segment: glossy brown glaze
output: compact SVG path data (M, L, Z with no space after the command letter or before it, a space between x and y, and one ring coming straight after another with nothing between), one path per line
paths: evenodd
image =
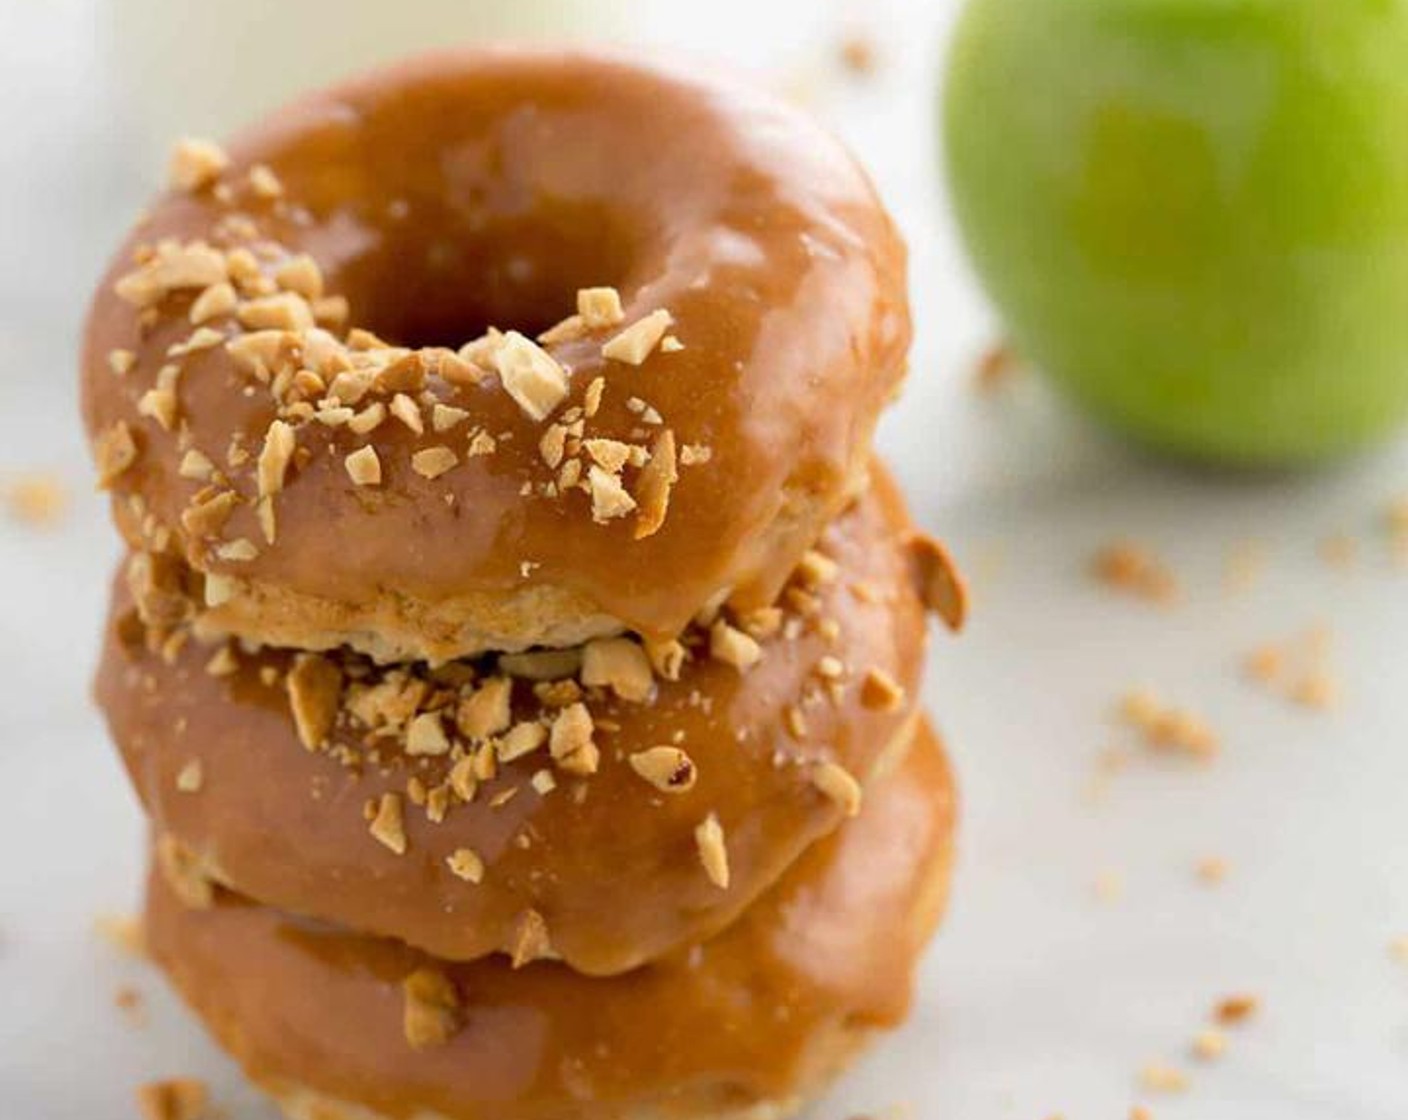
M426 57L303 100L239 137L230 147L230 204L205 191L164 195L119 251L91 307L83 364L84 414L93 437L122 420L134 426L139 459L113 486L120 503L135 494L196 568L240 578L265 592L317 600L321 619L344 618L333 644L385 625L389 610L361 618L358 606L391 598L413 619L466 595L465 612L541 587L558 597L505 623L434 637L421 649L409 638L391 651L438 658L547 640L583 617L590 628L672 635L721 588L746 607L767 603L862 473L873 422L901 379L909 337L902 244L864 175L832 137L776 99L705 76L601 55L480 51ZM170 345L188 336L191 293L168 297L150 329L112 289L139 249L166 237L236 244L218 225L231 211L251 216L278 253L309 252L321 266L328 291L350 299L351 320L403 345L460 344L489 324L535 331L572 311L575 288L602 283L620 288L629 322L659 307L671 312L683 351L654 353L638 367L601 359L601 335L548 347L571 372L570 406L599 373L608 383L596 429L622 439L641 428L631 397L653 405L680 442L709 448L709 462L682 470L662 530L635 541L629 521L593 524L580 495L524 497L522 486L545 475L537 447L544 426L523 414L494 379L473 387L433 381L429 391L499 438L498 449L429 481L407 467L408 453L429 440L389 423L369 437L384 462L385 482L374 490L352 486L342 461L363 440L310 422L297 435L308 456L277 500L279 540L250 561L223 560L182 530L180 515L201 485L176 471L188 446L221 463L233 432L256 452L275 411L219 347L184 358L178 391L184 438L135 413ZM245 174L256 162L271 166L285 189L278 205L252 195ZM260 540L252 503L237 508L224 535ZM136 351L137 367L117 377L107 359L115 348ZM229 480L244 499L253 499L252 465ZM263 641L257 619L245 614L230 625Z
M157 875L150 882L147 935L151 951L197 1012L258 1083L284 1097L306 1090L393 1119L430 1115L455 1120L607 1120L717 1116L769 1101L788 1111L821 1087L875 1029L895 1026L907 1011L916 960L941 911L951 864L955 803L951 781L938 743L926 726L900 769L878 784L862 815L810 850L762 900L714 940L623 976L594 980L547 961L514 972L496 959L443 968L462 1001L463 1028L442 1046L412 1051L403 1036L401 981L413 971L442 965L398 944L314 925L223 895L211 910L185 910Z
M908 548L909 521L895 487L878 468L871 489L827 529L818 548L837 565L833 579L813 589L815 606L763 642L763 659L744 674L697 645L677 681L661 680L648 703L629 703L594 689L587 702L597 722L601 767L586 779L557 773L557 788L543 797L531 787L530 776L550 763L545 748L505 764L468 804L456 805L439 824L407 803L408 852L398 856L371 837L362 807L417 776L430 788L441 782L450 764L445 757L410 757L392 744L370 759L359 733L339 724L327 749L310 753L297 738L283 681L290 656L276 651L240 655L238 671L216 678L204 669L214 649L191 640L170 661L149 650L119 589L97 682L97 697L154 826L193 849L220 879L262 902L406 941L448 959L467 959L516 946L525 909L543 915L554 952L588 974L618 973L720 929L779 877L807 845L836 827L843 809L814 783L818 763L837 762L864 784L913 722L926 623ZM635 773L626 756L663 743L684 748L697 770L697 783L685 793L662 793ZM732 876L727 890L704 875L694 830L712 812L724 828ZM485 861L483 881L475 885L455 877L445 860L466 847ZM865 682L876 668L905 690L889 704L877 703ZM520 718L542 708L521 683L513 693ZM203 776L199 790L184 792L178 779L194 762ZM822 678L830 657L841 667L839 679Z

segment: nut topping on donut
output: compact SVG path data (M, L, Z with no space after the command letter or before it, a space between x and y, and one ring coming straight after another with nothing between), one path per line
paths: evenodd
M508 331L494 354L494 363L505 389L525 413L538 422L544 419L564 400L568 390L568 375L561 365L533 341L516 331Z
M716 815L712 813L695 829L695 836L699 858L710 881L721 890L727 889L730 881L730 872L724 831Z
M123 421L117 421L98 438L95 444L95 456L98 474L98 485L100 489L109 489L115 480L135 463L138 453L130 427Z
M402 984L404 1003L403 1027L407 1042L414 1050L443 1045L462 1027L460 997L452 982L440 971L428 968L421 968L407 976Z
M570 395L570 372L551 353L519 332L493 330L455 350L434 347L416 350L391 345L368 330L353 327L342 341L320 325L319 306L327 303L321 269L306 253L291 254L267 240L223 251L199 239L183 244L169 238L138 254L138 268L116 281L117 294L154 316L168 297L196 290L185 317L196 329L167 350L167 357L180 360L222 344L238 370L267 388L280 408L270 425L256 467L257 516L267 546L277 543L275 502L294 470L299 428L310 422L368 437L391 416L418 438L430 428L443 435L469 420L472 412L440 400L429 386L434 376L448 388L478 385L495 374L507 393L533 421L546 421ZM588 385L581 402L545 429L538 443L542 461L553 473L548 482L524 483L523 496L559 497L574 489L588 495L592 521L604 525L635 514L634 540L651 537L663 526L680 468L709 461L709 450L693 444L677 451L675 433L666 427L649 444L587 433L586 424L600 409L607 383L600 375ZM621 296L613 287L580 288L577 313L539 337L552 342L580 338L624 321ZM602 356L636 366L664 342L674 316L657 308L603 343ZM172 433L180 424L180 363L170 361L157 372L156 384L139 398L137 412ZM461 453L444 443L411 450L408 461L414 473L431 482L459 466ZM377 449L368 444L343 455L346 474L357 487L381 486L387 470ZM209 556L225 561L253 559L247 545L212 539L222 527L197 518L182 524ZM471 427L463 458L494 454L499 438L481 427ZM632 395L625 405L645 425L663 425L663 416L645 400ZM194 472L212 459L202 449L186 446L183 451ZM130 361L112 358L113 369L130 369ZM258 234L252 223L239 233L252 239Z
M626 328L603 345L602 354L605 358L620 361L630 365L640 365L660 343L669 327L673 324L673 317L665 309L657 309Z
M229 160L222 148L212 141L195 138L185 138L174 144L168 168L168 182L173 189L184 191L195 191L213 183L228 166Z

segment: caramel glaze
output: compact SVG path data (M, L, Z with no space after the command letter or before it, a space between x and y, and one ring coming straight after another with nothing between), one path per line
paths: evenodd
M404 940L446 959L469 959L515 946L524 910L534 908L545 918L554 951L576 968L591 974L617 973L719 930L775 881L808 844L835 828L843 811L810 780L818 761L833 760L865 783L912 722L925 640L925 622L907 547L908 518L894 484L877 468L872 488L828 528L818 547L839 565L834 579L813 591L820 603L792 638L784 632L763 642L764 658L744 674L698 650L675 682L659 680L653 701L633 704L602 695L588 703L596 720L601 768L587 779L558 773L558 789L542 797L528 784L531 773L551 763L544 748L502 766L498 776L437 824L407 803L408 852L400 857L372 839L362 812L365 801L403 790L412 773L434 787L449 769L446 758L412 757L385 747L379 763L349 769L328 750L310 753L299 744L282 682L262 683L261 667L287 668L287 652L241 654L238 672L218 679L203 670L213 648L189 641L170 662L148 648L119 587L95 690L128 771L158 831L170 833L204 858L216 878L267 904ZM671 742L690 753L699 778L688 793L660 793L632 770L627 754ZM700 866L693 830L710 813L716 813L726 835L732 881L726 891L712 885ZM906 696L890 710L863 699L864 677L876 667L902 685ZM457 879L444 861L461 847L475 851L487 866L477 886ZM826 655L841 659L846 672L831 696L817 671ZM204 773L199 792L181 792L176 777L194 760ZM530 689L519 685L514 700L519 719L541 711ZM362 735L341 724L331 744L358 747ZM787 710L801 707L805 728L789 723ZM511 787L519 792L496 809L494 798Z
M816 1090L872 1030L897 1025L907 1011L916 959L941 911L951 863L955 797L943 753L926 724L902 765L875 786L863 813L809 851L767 895L715 939L623 976L588 978L550 961L513 971L496 959L448 967L394 942L318 926L222 893L212 910L186 910L157 875L149 887L147 938L152 953L203 1019L257 1082L279 1093L301 1086L395 1119L428 1113L456 1120L615 1120L627 1116L706 1116ZM403 1038L401 980L426 966L444 969L462 999L464 1027L443 1046L413 1052Z
M663 530L634 542L629 521L593 524L580 498L522 498L521 484L542 474L537 448L543 426L526 418L496 382L431 390L493 433L510 433L498 450L428 482L405 465L413 436L391 423L372 434L388 475L379 489L353 487L342 460L362 439L309 423L299 442L314 453L278 497L279 541L250 562L220 560L200 541L182 539L179 514L202 484L178 477L179 439L134 412L171 344L187 336L189 293L169 296L151 329L112 290L140 247L164 237L221 241L216 224L232 210L207 191L162 196L119 251L91 306L83 363L84 416L94 437L121 419L135 427L140 460L115 483L116 498L138 493L198 569L352 604L384 592L436 603L466 592L506 593L531 580L558 587L644 635L673 636L713 594L731 587L744 608L770 602L803 551L842 504L863 462L875 415L901 381L909 336L902 243L868 181L839 143L797 111L766 95L703 75L597 54L481 50L428 56L304 99L244 133L230 147L234 209L254 216L262 237L315 257L332 292L349 297L352 322L405 345L463 343L487 324L535 331L571 311L577 286L617 285L629 322L661 306L673 313L683 352L653 354L638 368L600 358L601 336L548 347L572 372L570 406L598 373L608 381L597 434L623 436L640 422L624 405L634 395L656 407L681 443L710 447L709 464L682 471ZM275 410L266 392L251 393L221 346L186 358L178 393L190 444L219 462L234 432L256 451ZM254 163L269 164L286 188L287 205L262 202L242 183ZM225 535L260 539L252 504L237 509ZM138 366L119 378L107 366L113 348L136 350ZM253 480L240 475L233 483L252 500Z

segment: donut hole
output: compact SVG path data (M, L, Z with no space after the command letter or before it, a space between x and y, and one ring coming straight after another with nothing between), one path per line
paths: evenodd
M354 315L355 321L392 343L412 347L437 346L458 347L493 327L536 335L575 311L577 289L597 285L626 286L642 242L639 232L623 224L617 211L587 203L570 204L559 201L515 214L479 207L428 214L422 207L389 232L377 251L348 265Z

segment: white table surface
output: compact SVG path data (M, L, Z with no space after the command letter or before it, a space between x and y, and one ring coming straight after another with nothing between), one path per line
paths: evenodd
M961 261L935 172L931 93L952 0L857 5L883 48L881 72L862 84L824 65L849 13L835 4L652 4L640 15L635 37L718 51L796 78L868 162L911 239L918 335L908 393L883 425L880 444L906 483L921 522L949 539L977 582L975 621L961 641L937 634L925 699L952 741L964 797L961 865L949 920L926 960L914 1019L813 1110L819 1120L907 1105L918 1120L1120 1120L1142 1099L1160 1120L1399 1120L1408 1115L1408 966L1391 958L1388 943L1408 927L1408 572L1396 569L1380 522L1386 502L1408 488L1408 446L1314 476L1226 477L1153 462L1092 430L1030 379L993 398L973 393L969 370L995 329ZM108 123L91 0L0 0L0 57L8 103L0 118L0 485L24 471L56 472L72 499L58 527L40 530L0 517L0 685L5 729L0 774L0 1115L15 1120L105 1120L133 1115L132 1087L154 1075L205 1075L234 1120L266 1120L269 1113L147 968L122 958L92 934L94 914L134 908L144 847L141 820L87 694L115 537L95 496L75 416L75 341L87 290L145 186L130 176ZM1108 713L1117 697L1137 683L1204 714L1223 735L1223 757L1208 769L1138 751L1098 805L1084 795L1101 749L1122 740ZM1237 668L1248 648L1328 623L1345 694L1339 711L1312 715L1247 686ZM1091 550L1114 537L1140 538L1169 560L1184 585L1183 601L1166 611L1114 596L1086 576ZM1263 1006L1212 1065L1189 1060L1188 1044L1218 997L1246 990ZM1267 546L1265 577L1239 596L1226 592L1222 570L1231 547L1249 537ZM1191 1089L1167 1098L1142 1093L1137 1071L1158 1060L1190 1069ZM1359 540L1358 562L1346 571L1322 563L1316 542L1338 532ZM134 1028L111 1002L124 983L144 993L150 1022ZM1192 871L1209 854L1228 860L1227 882L1209 888ZM1121 877L1120 897L1097 898L1099 877Z

